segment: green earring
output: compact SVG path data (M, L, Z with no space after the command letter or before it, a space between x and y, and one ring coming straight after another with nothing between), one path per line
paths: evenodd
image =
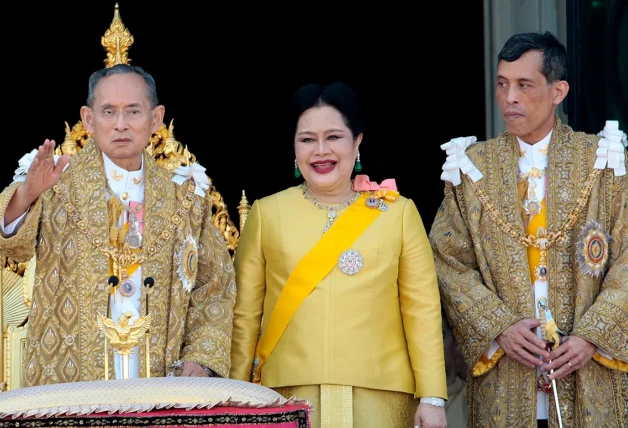
M295 158L294 164L295 168L294 169L294 175L296 178L300 178L302 176L301 172L298 167L298 165L296 160Z
M360 172L362 171L362 166L360 160L360 155L359 151L358 151L356 159L356 162L354 167L355 171L359 173Z

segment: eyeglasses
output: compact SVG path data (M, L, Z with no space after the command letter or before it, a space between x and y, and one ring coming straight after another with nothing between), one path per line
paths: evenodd
M123 110L119 111L115 109L110 109L109 108L105 109L96 111L96 115L98 119L104 122L111 123L115 123L118 119L119 115L122 114L125 120L130 123L138 123L146 119L147 114L153 110L144 110L135 108Z

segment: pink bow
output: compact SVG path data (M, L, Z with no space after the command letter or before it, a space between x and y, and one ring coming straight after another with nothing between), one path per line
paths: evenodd
M354 190L362 192L363 191L391 190L397 191L397 188L395 179L389 179L383 180L380 185L376 182L369 181L369 177L366 175L356 175L353 186Z

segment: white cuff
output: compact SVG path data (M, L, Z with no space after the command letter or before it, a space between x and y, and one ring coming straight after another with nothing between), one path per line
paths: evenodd
M5 225L5 218L3 217L1 223L0 221L0 226L1 230L4 235L10 235L14 233L16 226L18 226L24 218L29 212L30 211L30 207L29 207L24 214L23 214L15 220L8 225Z
M485 353L486 357L489 359L493 358L492 357L499 348L499 345L494 339L490 347Z

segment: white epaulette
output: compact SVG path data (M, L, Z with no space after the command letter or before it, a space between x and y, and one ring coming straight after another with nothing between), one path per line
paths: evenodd
M477 142L477 138L473 136L455 138L440 146L448 155L442 169L441 180L451 182L455 187L461 183L461 177L460 172L466 174L471 180L475 182L481 179L483 175L471 161L466 153L466 149Z
M209 189L211 183L205 172L206 168L197 163L193 163L188 166L180 166L174 171L174 175L172 181L180 185L189 179L193 180L195 184L195 188L194 193L202 197L205 197L205 190Z
M619 130L619 125L618 121L611 120L607 120L604 129L597 135L602 137L598 143L598 148L596 152L597 157L594 168L598 169L613 168L615 176L622 176L626 174L625 160L626 152L626 148L628 145L626 134Z

